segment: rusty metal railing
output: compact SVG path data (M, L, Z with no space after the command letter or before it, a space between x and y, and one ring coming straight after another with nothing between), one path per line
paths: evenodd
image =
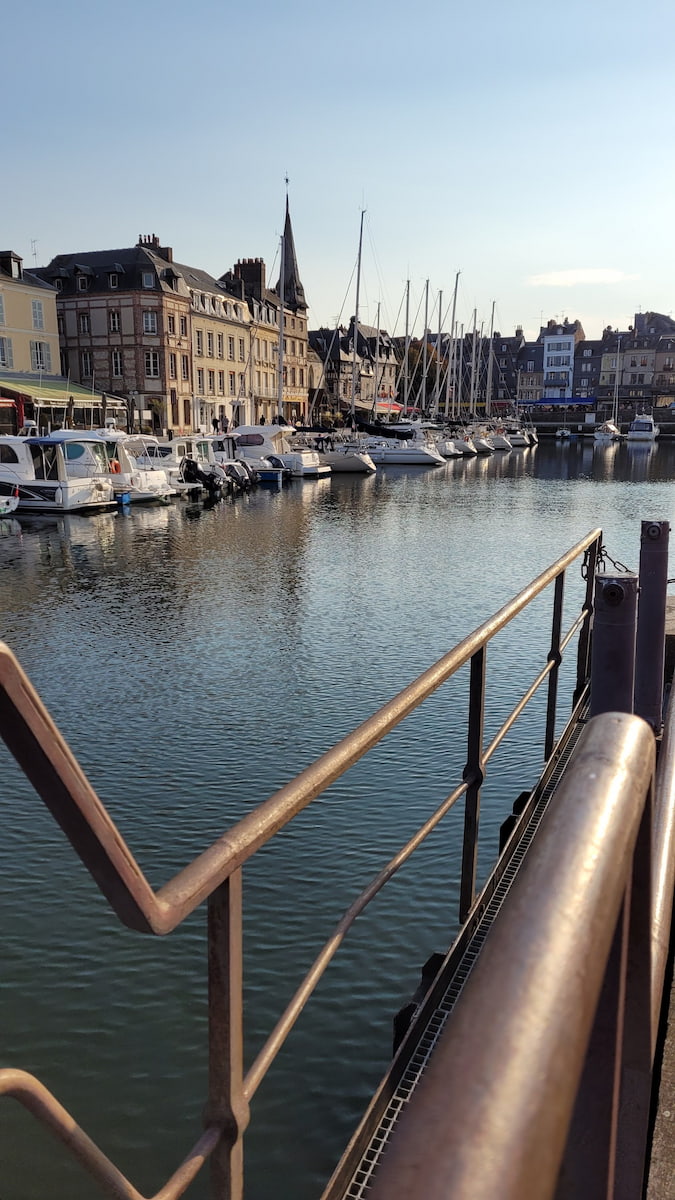
M594 530L530 583L528 587L356 729L220 837L215 843L155 893L11 651L0 645L0 734L123 923L143 933L168 934L204 900L208 906L209 1093L205 1110L205 1132L154 1200L172 1200L182 1194L208 1157L211 1163L212 1194L216 1200L241 1200L243 1185L242 1135L248 1123L250 1099L352 924L372 899L462 796L466 798L459 915L462 920L474 905L481 789L489 760L539 688L548 680L545 751L554 752L558 673L563 654L578 633L575 704L581 705L588 685L592 580L601 545L601 530ZM253 854L468 662L471 670L466 765L461 783L444 799L436 811L355 900L324 947L250 1069L244 1075L242 1013L242 867ZM490 641L550 585L554 585L552 632L546 663L486 747L483 743L487 647ZM124 1200L143 1200L140 1194L94 1144L40 1082L23 1071L0 1069L0 1094L14 1097L55 1132L108 1193ZM565 634L561 628L565 572L584 555L588 582L582 608Z
M372 1200L400 1200L469 1197L473 1200L593 1200L600 1196L642 1196L652 1067L650 962L652 798L655 746L653 732L641 718L615 713L596 716L583 732L572 761L543 818L537 836L537 853L526 857L418 1085L395 1128L368 1193Z

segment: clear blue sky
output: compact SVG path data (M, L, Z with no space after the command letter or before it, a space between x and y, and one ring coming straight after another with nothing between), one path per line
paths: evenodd
M287 173L294 235L313 328L354 311L354 277L360 210L366 209L360 317L374 325L380 300L383 326L402 333L405 279L411 280L411 310L420 332L424 279L430 279L430 326L437 328L437 291L449 305L456 271L461 270L457 318L469 326L474 306L486 330L496 300L496 328L507 334L520 322L531 337L549 316L579 317L591 338L607 324L627 326L637 309L675 310L675 254L671 232L675 176L671 112L675 8L669 0L642 7L624 0L568 0L564 3L489 0L473 7L448 0L359 0L327 5L310 0L245 4L221 0L122 0L104 5L98 0L8 0L3 23L2 249L12 249L43 266L56 253L129 246L143 233L156 233L179 260L218 275L241 257L262 256L275 283Z

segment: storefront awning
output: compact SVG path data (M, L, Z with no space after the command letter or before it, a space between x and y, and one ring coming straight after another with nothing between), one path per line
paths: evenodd
M20 375L15 373L11 375L0 375L0 390L5 394L5 398L22 397L38 404L65 406L72 400L78 406L100 406L104 394L107 404L114 404L125 408L125 402L123 398L98 391L94 392L59 377L46 378L38 376Z

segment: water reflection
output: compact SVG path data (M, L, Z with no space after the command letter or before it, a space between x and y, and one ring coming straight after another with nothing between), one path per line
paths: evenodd
M157 885L425 669L592 527L601 523L609 554L632 566L638 561L640 517L671 520L675 447L599 452L591 444L543 444L425 470L394 466L369 477L343 476L257 492L210 508L184 504L89 516L12 521L0 540L2 634L18 654L153 883ZM3 973L5 1061L36 1070L140 1186L156 1190L199 1122L205 1083L204 913L173 939L151 942L119 930L64 839L6 755L0 756L13 816L0 848L0 888L6 931ZM273 1175L275 1200L315 1198L389 1058L391 1014L412 995L422 962L452 937L448 914L458 877L459 810L358 926L322 990L314 1014L304 1018L255 1101L247 1163L247 1196L268 1199ZM466 750L463 723L468 683L464 676L436 695L296 822L245 874L247 1060L257 1050L316 950L344 908L461 773ZM6 1120L2 1178L9 1195L39 1194L27 1181L26 1164L49 1185L50 1200L90 1200L91 1186L13 1113ZM515 750L500 752L499 773L488 776L482 813L481 872L496 848L501 807L536 779L543 714L514 726ZM551 611L543 606L511 629L489 654L487 724L491 729L513 702L513 680L547 651ZM572 611L586 588L579 570L566 580L565 601ZM145 1136L147 1112L153 1113L152 1140ZM190 1194L206 1196L205 1181Z

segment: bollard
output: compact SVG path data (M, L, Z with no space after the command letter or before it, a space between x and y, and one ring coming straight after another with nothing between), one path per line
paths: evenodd
M663 703L665 648L666 598L668 571L669 523L665 521L642 521L641 536L635 678L634 712L650 724L656 735L660 735L663 723Z
M595 597L591 657L591 680L590 717L607 711L631 713L633 709L635 670L636 625L638 578L633 572L614 576L598 573L595 578Z

